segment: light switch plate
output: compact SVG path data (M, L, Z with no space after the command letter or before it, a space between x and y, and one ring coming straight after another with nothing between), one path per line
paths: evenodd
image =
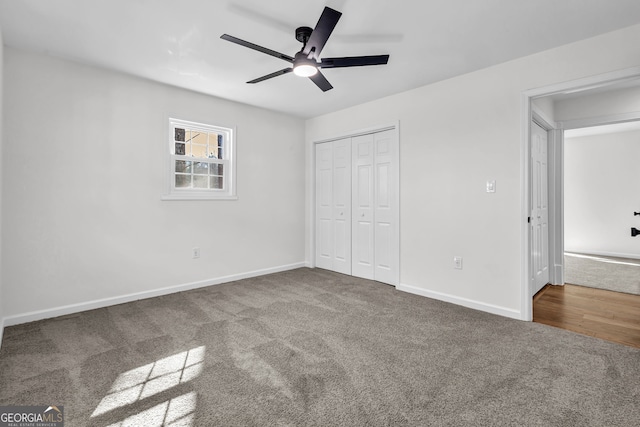
M496 191L496 181L494 180L488 180L486 183L486 192L489 193L495 193Z

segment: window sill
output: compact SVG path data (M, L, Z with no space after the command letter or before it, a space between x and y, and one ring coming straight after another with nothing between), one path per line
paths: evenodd
M219 200L238 200L238 197L234 195L223 195L201 194L195 194L164 194L160 197L162 201L199 201L212 200L210 201Z

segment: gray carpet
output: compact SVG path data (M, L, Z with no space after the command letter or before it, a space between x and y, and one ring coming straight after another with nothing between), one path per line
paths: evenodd
M302 269L6 328L0 356L0 405L64 405L68 426L172 425L203 426L637 426L640 419L640 350L534 323L512 320L401 292L389 286L321 270Z
M636 259L621 258L601 256L593 256L575 253L565 253L565 283L626 293L640 295L640 260Z

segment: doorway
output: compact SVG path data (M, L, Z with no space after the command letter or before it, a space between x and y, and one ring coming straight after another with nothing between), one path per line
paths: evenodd
M631 229L640 226L640 170L637 166L637 160L640 156L640 121L632 121L624 123L610 124L564 131L564 240L565 282L588 287L640 295L640 239L632 237Z
M523 320L531 321L533 317L533 305L531 297L536 286L534 271L534 234L531 227L533 179L531 158L532 148L532 125L534 117L538 116L551 125L548 134L551 136L548 159L549 222L546 234L549 240L549 283L559 285L564 284L564 237L563 130L609 123L618 123L640 120L640 97L636 101L635 108L613 103L600 103L598 112L575 109L573 117L560 115L558 109L554 107L556 100L563 97L572 98L591 96L605 96L617 90L633 87L640 92L640 67L629 69L541 88L528 91L523 94L522 171L522 237L521 316Z

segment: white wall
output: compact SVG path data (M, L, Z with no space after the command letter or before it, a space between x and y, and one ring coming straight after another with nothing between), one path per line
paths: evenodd
M264 272L304 265L304 122L296 118L80 64L5 47L4 203L2 248L5 317L12 323L119 301L125 296L140 293L147 296L165 287L200 285L256 272ZM184 119L237 127L237 201L161 201L165 180L165 151L168 147L167 122L169 115ZM192 247L201 247L201 259L191 259Z
M633 216L633 211L640 211L640 168L637 163L640 158L640 131L634 131L570 138L565 138L564 152L565 156L564 182L565 192L565 251L640 258L640 238L630 236L630 227L640 228L639 218Z
M3 240L2 225L2 209L3 205L2 200L2 182L3 170L2 163L3 141L3 74L4 66L3 68L4 46L2 36L2 30L0 27L0 243ZM0 345L1 347L4 328L4 306L2 273L2 245L0 244Z
M517 318L525 318L527 314L521 312L522 231L523 223L521 184L521 111L522 93L526 90L640 65L640 25L508 62L500 65L316 118L307 121L307 232L308 238L307 259L312 260L312 197L313 191L312 142L321 139L398 120L400 124L400 158L401 180L400 204L401 230L401 289ZM485 182L490 179L496 179L497 193L485 193ZM464 270L454 270L452 260L455 255L464 257Z

